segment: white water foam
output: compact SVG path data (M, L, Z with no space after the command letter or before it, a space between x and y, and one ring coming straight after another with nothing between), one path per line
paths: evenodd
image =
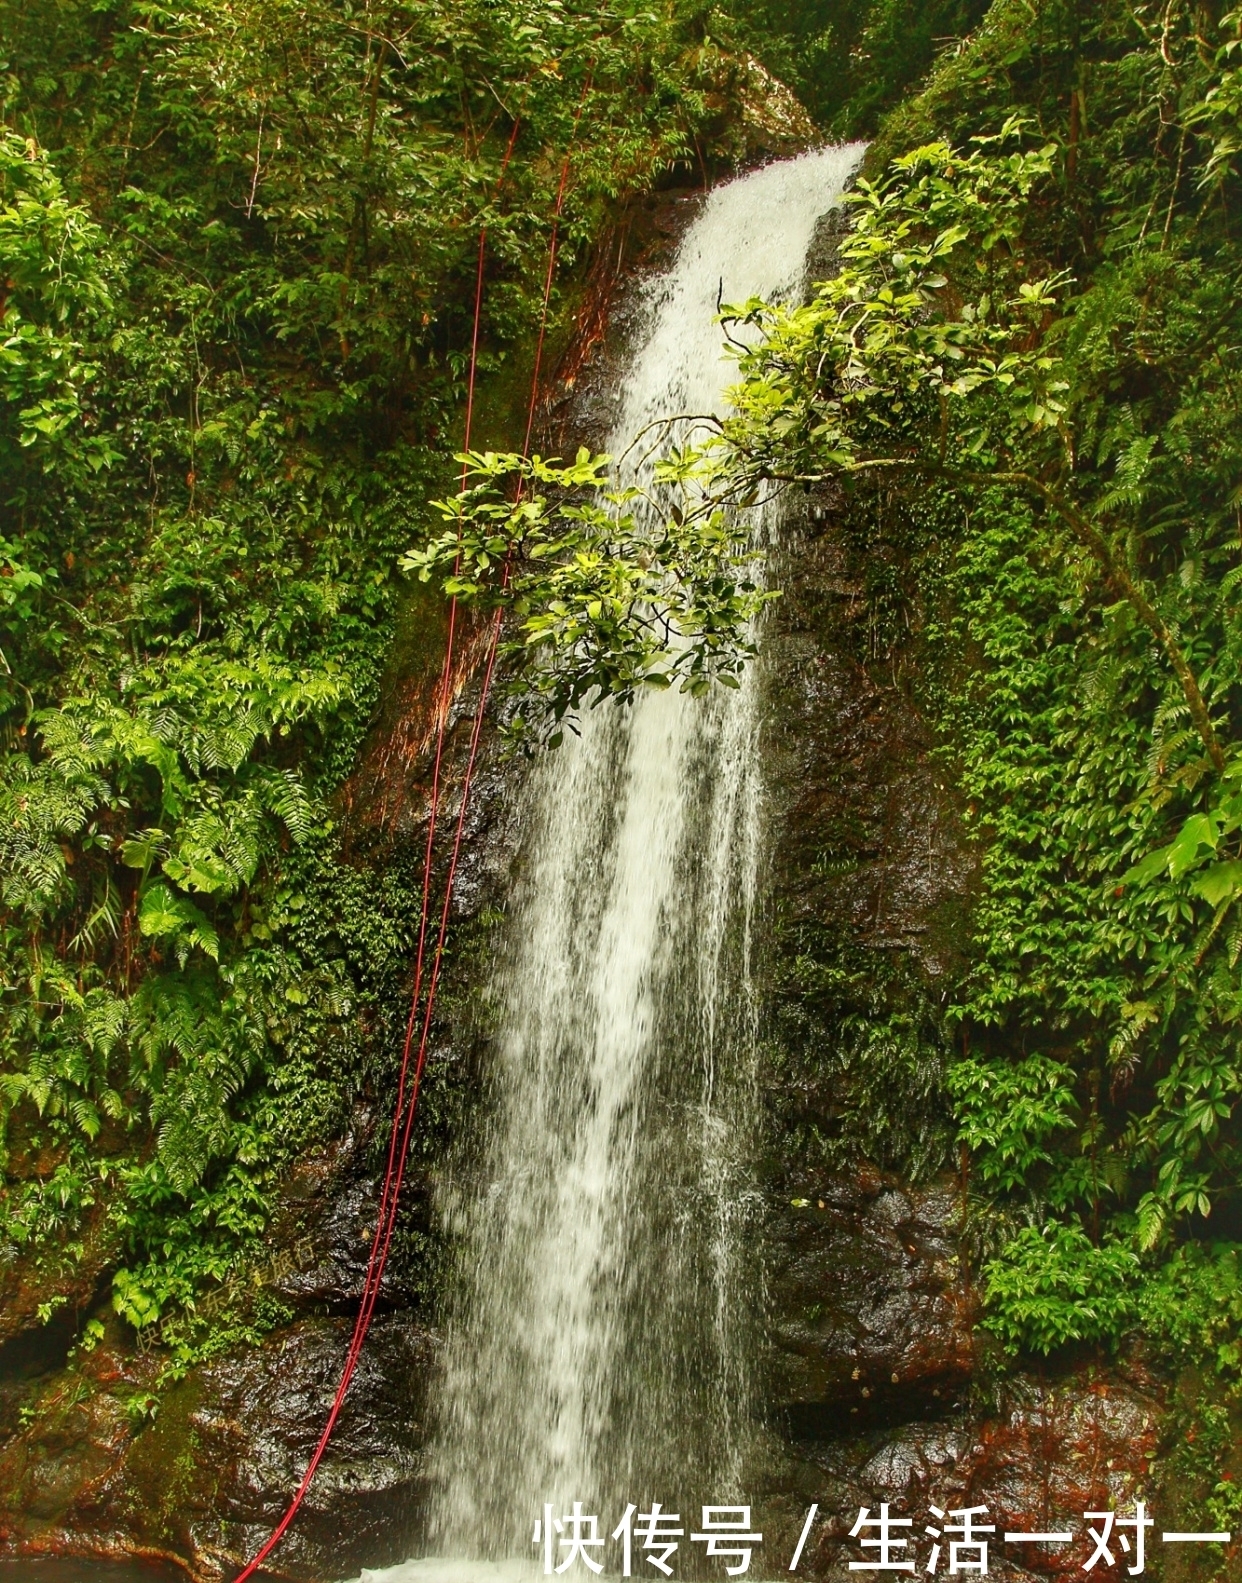
M443 1555L363 1575L368 1583L520 1583L532 1577L532 1524L548 1500L560 1515L581 1499L607 1533L629 1500L690 1513L701 1502L741 1501L754 1383L750 1374L761 1277L747 1245L755 1089L749 939L760 855L759 703L752 666L740 688L695 701L673 692L647 695L627 711L603 705L531 777L526 852L511 911L507 954L492 986L501 1011L487 1134L443 1207L462 1252L460 1297L450 1317L430 1461L432 1545ZM621 454L646 424L675 415L717 411L734 366L724 357L715 304L798 294L816 221L841 195L861 149L825 148L754 172L713 190L686 234L671 271L649 284L647 328L627 381L610 450Z

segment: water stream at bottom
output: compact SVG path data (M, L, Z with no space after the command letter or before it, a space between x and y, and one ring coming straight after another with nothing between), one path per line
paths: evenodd
M544 1573L533 1523L581 1501L606 1537L629 1502L685 1514L688 1536L704 1504L744 1503L762 1278L752 1244L756 1041L750 980L752 919L762 841L758 686L749 673L740 688L695 701L675 693L651 694L625 712L604 706L584 719L582 735L546 758L526 794L527 841L493 990L500 1012L484 1132L455 1168L441 1208L461 1255L457 1296L450 1306L429 1461L431 1557L363 1576L389 1583L514 1583ZM645 328L625 384L610 450L617 455L653 420L718 410L733 367L723 356L716 302L797 295L817 220L839 197L860 153L854 148L817 150L745 175L710 192L683 239L672 270L648 283Z

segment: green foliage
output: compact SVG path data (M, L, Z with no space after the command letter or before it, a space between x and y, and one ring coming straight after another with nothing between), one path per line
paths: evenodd
M514 454L472 453L459 457L464 469L462 492L437 504L452 527L426 547L406 554L402 564L425 581L437 574L445 594L511 612L513 636L503 644L516 703L508 730L558 745L582 707L610 700L629 704L644 686L701 694L715 681L734 687L752 649L751 625L770 594L757 587L748 524L716 507L695 488L696 466L688 456L667 457L656 467L654 485L677 488L672 504L634 488L610 489L603 471L610 459L581 450L570 466ZM557 504L532 490L537 487L558 490Z
M88 1241L114 1259L116 1308L138 1329L176 1340L182 1362L230 1326L194 1318L205 1292L224 1290L259 1246L285 1164L334 1124L363 1081L387 1077L418 895L392 859L354 867L342 857L330 806L371 716L404 585L397 556L437 531L428 496L449 486L469 363L478 237L487 228L487 280L479 338L481 381L521 383L542 306L549 228L564 168L559 261L577 272L616 205L689 156L727 100L728 60L704 35L697 8L516 0L354 6L330 0L202 0L171 7L134 0L0 0L0 849L0 1114L8 1173L0 1205L0 1236L34 1280L74 1265ZM552 298L553 338L567 310L559 281Z
M105 319L112 304L108 285L100 265L104 236L81 207L70 202L58 177L37 145L5 128L0 140L0 268L4 280L0 372L5 407L0 439L6 469L18 468L23 460L14 448L33 450L41 465L74 472L79 483L116 459L105 437L80 433L82 388L99 372L86 358L83 339ZM6 602L22 589L6 590Z
M972 43L937 67L925 93L893 115L855 198L839 274L800 309L739 308L765 339L740 354L739 406L716 449L722 493L768 480L834 480L851 519L879 537L894 511L913 524L912 598L928 709L981 851L982 878L969 965L948 996L946 1026L967 1049L946 1072L977 1191L1003 1224L1033 1219L986 1267L987 1320L1010 1347L1046 1351L1074 1341L1113 1345L1133 1326L1197 1353L1228 1375L1235 1249L1192 1251L1213 1225L1236 1223L1239 1175L1242 843L1238 799L1242 666L1237 525L1242 261L1231 220L1242 197L1235 139L1239 19L1184 5L1147 10L997 0Z
M1071 1067L1038 1054L1018 1063L964 1059L950 1066L945 1080L961 1123L959 1140L971 1149L984 1183L1002 1192L1021 1188L1032 1179L1036 1166L1053 1164L1054 1158L1047 1148L1054 1135L1073 1127L1075 1119L1074 1074ZM1074 1196L1062 1179L1047 1191L1050 1202L1061 1208Z
M1168 1357L1177 1362L1191 1361L1208 1365L1235 1384L1242 1380L1242 1261L1237 1245L1192 1243L1179 1248L1139 1293L1144 1328L1153 1336Z
M1136 1256L1112 1240L1096 1246L1078 1226L1054 1224L1041 1229L1029 1227L1018 1233L984 1269L984 1291L988 1307L984 1325L996 1334L1011 1352L1026 1351L1046 1355L1069 1343L1114 1343L1136 1313L1133 1289L1139 1266Z
M1232 1404L1210 1380L1183 1392L1165 1429L1160 1492L1162 1508L1179 1527L1199 1527L1236 1534L1242 1506L1239 1491L1242 1472L1238 1459L1239 1436L1236 1396ZM1202 1546L1202 1573L1212 1583L1227 1583L1233 1572L1229 1549L1221 1545Z
M771 308L757 301L726 311L726 324L735 317L762 330L762 339L741 354L736 416L725 424L725 437L755 476L822 476L825 468L847 471L907 465L927 470L997 464L1031 436L1055 429L1067 384L1059 362L1034 335L1066 282L1060 271L1035 281L1015 277L1011 260L1033 189L1051 174L1054 146L1005 152L1022 138L1023 123L1015 116L994 136L976 137L973 152L960 157L945 143L930 144L894 161L890 177L877 185L863 179L847 197L855 220L840 250L842 268L803 306Z
M927 72L937 55L959 44L987 10L987 0L799 0L793 5L764 0L731 0L728 9L737 18L747 41L776 74L793 87L819 123L833 135L844 139L874 134L880 115Z
M929 996L917 970L895 953L886 953L882 964L843 927L832 928L813 916L776 916L770 929L771 1008L766 1057L771 1076L769 1101L776 1114L775 1136L781 1161L801 1160L835 1171L849 1171L866 1162L914 1181L925 1180L944 1168L952 1140L951 1120L943 1091L944 1062Z

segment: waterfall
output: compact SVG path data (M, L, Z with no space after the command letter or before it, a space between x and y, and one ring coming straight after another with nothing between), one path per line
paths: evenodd
M581 736L546 756L526 789L526 843L492 991L500 1014L486 1126L475 1166L444 1205L449 1228L463 1250L460 1293L449 1323L431 1458L431 1543L436 1556L373 1577L479 1580L534 1566L533 1523L550 1501L559 1515L580 1499L608 1534L630 1500L697 1517L699 1503L742 1501L761 1275L748 1232L756 1107L754 1018L750 982L751 929L760 853L759 694L752 666L740 687L694 701L675 692L649 694L627 710L605 705L583 717ZM609 447L617 455L653 419L718 410L732 372L714 316L719 292L726 302L798 293L815 224L842 191L860 150L817 150L714 188L685 235L671 271L647 284L643 329Z

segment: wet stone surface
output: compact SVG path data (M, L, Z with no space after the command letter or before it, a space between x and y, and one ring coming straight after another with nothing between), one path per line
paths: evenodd
M773 715L768 740L772 788L773 891L785 917L811 919L846 936L857 949L870 954L879 978L889 957L907 956L930 981L938 980L959 962L977 874L979 853L965 837L948 777L934 757L935 740L913 699L912 657L905 646L883 648L875 600L857 552L834 517L840 501L816 497L792 521L774 561L783 596L776 605L764 662ZM891 573L900 586L904 573L898 564Z
M182 1569L160 1564L129 1561L109 1561L86 1558L67 1558L45 1559L24 1558L19 1560L0 1560L0 1583L184 1583L185 1574Z
M57 1417L47 1412L30 1431L13 1437L0 1453L0 1482L4 1488L3 1537L28 1553L73 1551L87 1534L98 1551L185 1557L201 1579L230 1576L267 1536L300 1477L330 1407L348 1344L350 1324L344 1319L311 1319L289 1327L264 1342L199 1368L164 1393L158 1419L137 1432L125 1407L153 1372L102 1347L80 1382L81 1399ZM331 1578L409 1554L422 1493L420 1449L426 1439L424 1383L431 1369L434 1340L409 1315L377 1316L325 1461L280 1558L281 1570L302 1578Z
M1004 1580L1081 1577L1092 1547L1084 1538L1083 1512L1127 1507L1143 1484L1155 1448L1161 1401L1149 1382L1104 1370L1084 1372L1052 1383L1023 1378L1010 1382L996 1413L975 1420L958 1413L941 1422L918 1421L862 1437L801 1444L796 1476L800 1494L830 1516L815 1532L807 1554L807 1575L837 1583L850 1577L848 1563L860 1554L847 1536L863 1505L874 1514L883 1500L915 1522L910 1530L920 1573L925 1569L933 1540L925 1528L944 1525L929 1511L987 1507L978 1521L991 1524L988 1575ZM1006 1532L1072 1532L1076 1538L1068 1545L1006 1545Z
M225 1558L254 1553L266 1538L307 1463L339 1379L350 1330L347 1321L306 1321L282 1333L265 1347L210 1365L201 1374L198 1402L189 1415L200 1465L223 1472L213 1488L189 1492L183 1519L189 1546L201 1555ZM420 1449L425 1440L425 1383L431 1370L435 1341L407 1315L393 1314L375 1320L325 1462L279 1559L282 1568L307 1576L341 1575L362 1565L401 1559L413 1545L412 1523L423 1495Z
M872 544L862 554L840 498L807 498L775 557L782 589L765 642L772 854L766 908L775 949L763 968L768 1022L763 1089L768 1138L763 1168L768 1329L771 1342L763 1440L750 1486L763 1511L767 1558L791 1555L809 1505L822 1513L799 1572L825 1583L846 1583L862 1553L848 1536L862 1506L912 1517L920 1575L930 1557L929 1510L984 1506L997 1531L1083 1531L1083 1512L1126 1506L1147 1486L1164 1407L1164 1387L1141 1372L1083 1362L1054 1377L1008 1376L1000 1386L977 1331L978 1301L963 1248L964 1200L939 1073L940 1060L925 1011L961 961L979 862L917 703L917 591L907 583L899 545ZM1080 1576L1090 1546L1079 1540L1067 1546L991 1546L989 1576L1015 1583ZM832 226L819 239L824 259L831 259Z
M773 1320L770 1333L777 1353L772 1405L796 1438L853 1432L874 1422L899 1421L920 1410L941 1411L954 1401L971 1375L973 1300L958 1258L957 1233L962 1212L958 1195L946 1187L904 1190L874 1173L863 1173L851 1182L803 1180L791 1203L771 1216L767 1236Z

